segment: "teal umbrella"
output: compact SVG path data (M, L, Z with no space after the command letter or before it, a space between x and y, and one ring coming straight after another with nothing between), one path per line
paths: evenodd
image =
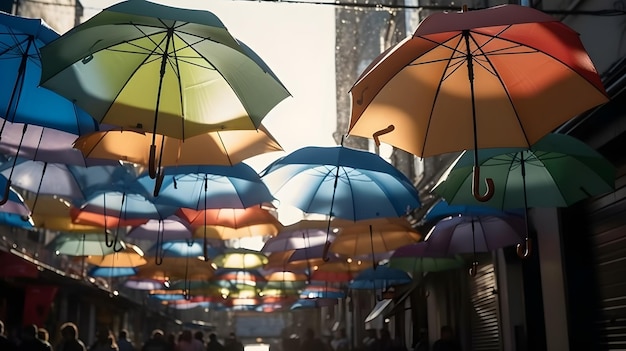
M147 1L124 1L109 7L41 49L42 63L41 85L60 94L83 108L99 122L153 133L150 155L151 176L155 177L156 134L165 135L183 140L190 137L213 131L228 130L256 129L269 111L290 94L265 63L247 46L231 36L219 18L210 12L165 6Z
M427 249L429 245L425 242L418 243L404 246L394 251L389 260L389 267L402 270L408 273L417 273L434 272L457 269L464 265L464 260L458 255L451 256L445 255L430 254Z
M502 209L538 207L566 207L588 197L612 191L615 185L616 168L598 152L581 141L571 136L551 133L545 136L528 149L521 148L509 149L478 149L478 163L481 169L481 174L488 178L492 178L497 190L489 201L479 202L472 194L472 169L474 161L472 153L464 152L452 165L433 190L444 198L451 205L484 205Z
M114 247L110 247L106 245L104 234L92 233L81 234L67 233L60 233L51 242L47 244L47 248L58 255L77 256L103 256L109 254L114 253ZM124 242L118 241L119 245L125 248Z

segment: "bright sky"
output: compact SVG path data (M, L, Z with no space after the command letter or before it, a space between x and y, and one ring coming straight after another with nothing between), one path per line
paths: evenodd
M243 41L263 59L293 95L281 103L262 121L287 152L309 145L324 146L335 145L332 135L336 127L335 64L334 60L335 40L335 15L333 6L237 0L154 0L154 2L172 6L207 10L219 17L234 37ZM90 17L104 8L121 1L103 0L80 0L85 8L85 16ZM248 163L259 172L270 162L286 153L273 153L253 158Z

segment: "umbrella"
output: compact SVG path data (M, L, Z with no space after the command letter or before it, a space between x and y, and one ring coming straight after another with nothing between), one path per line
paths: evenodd
M215 270L208 264L202 260L195 257L166 257L158 264L150 261L146 264L138 268L137 278L146 278L165 282L182 279L187 281L194 280L207 280L212 278Z
M337 236L330 246L330 251L350 257L357 257L362 255L389 252L403 246L418 242L422 237L410 224L405 218L382 218L380 219L358 221L343 227L339 227L339 231Z
M14 213L0 212L0 225L4 225L4 226L21 228L27 230L35 230L35 226L33 220L30 218L26 218L18 214Z
M326 286L322 286L310 285L300 293L300 299L312 299L327 298L338 299L346 297L346 293L342 289L334 288Z
M389 268L400 269L409 273L416 273L435 272L460 268L464 265L463 259L459 256L441 255L433 253L428 254L428 243L423 242L404 246L394 251L389 260Z
M0 87L0 114L6 121L37 125L56 129L77 135L98 130L96 121L84 111L65 98L49 90L39 86L39 80L42 70L42 64L39 52L42 47L57 39L59 35L41 19L34 19L16 16L5 13L0 13L0 70L3 74L3 83ZM4 129L0 129L4 138ZM3 128L5 122L1 121Z
M126 234L126 237L142 240L162 240L162 241L190 239L192 236L192 230L188 222L175 215L173 215L163 219L154 219L133 228Z
M340 283L344 282L348 282L352 280L355 276L355 272L343 271L339 271L337 272L333 271L319 270L319 269L312 272L310 280L313 281L338 282Z
M36 200L38 205L36 213L31 213L31 219L36 227L54 231L69 232L76 232L80 233L95 232L101 230L101 226L81 224L74 222L71 216L72 208L70 202L62 198L57 197L53 195L43 195L32 197L25 199L28 206L33 209Z
M180 216L188 220L194 229L195 236L201 236L205 235L212 238L223 240L236 239L245 237L260 236L269 236L276 235L282 226L275 216L268 211L258 206L252 206L246 209L232 208L208 209L198 211L182 207L179 211Z
M265 127L261 125L258 130L229 130L210 132L182 140L170 137L164 137L162 151L157 155L159 163L163 166L206 165L233 165L251 157L267 152L282 151L282 148ZM149 156L152 134L134 130L114 129L86 134L75 140L74 147L82 152L84 157L127 161L147 166L149 165ZM157 149L161 150L161 138L157 138Z
M73 256L106 255L114 252L114 247L106 245L103 234L91 233L76 234L72 233L60 233L46 245L46 247L57 254L61 254L69 256ZM122 248L124 247L124 243L120 241L119 243Z
M125 281L122 285L130 289L139 290L159 290L164 288L163 281L148 279L131 278Z
M308 309L334 305L338 303L338 299L332 298L320 298L316 299L301 299L297 301L291 305L290 310Z
M95 266L90 269L87 273L88 276L95 277L103 277L105 278L120 277L134 276L137 272L137 269L133 267L105 267Z
M123 250L109 254L100 256L91 256L87 258L87 262L98 267L107 267L111 268L118 267L137 267L146 264L147 262L143 256L144 254L142 250L137 246L126 243Z
M479 150L477 160L486 175L493 179L494 183L502 189L490 200L482 204L501 209L539 207L566 207L588 197L612 191L615 185L616 168L599 153L578 139L567 135L551 133L547 135L528 149L491 149ZM452 165L433 189L450 203L472 205L478 204L472 197L465 194L470 188L471 162L467 153L463 153ZM527 236L529 226L527 222Z
M524 219L519 216L510 215L506 216L459 216L442 219L429 232L425 240L428 245L425 251L425 255L448 255L464 253L489 252L503 247L520 244L524 236ZM474 276L477 263L475 256L470 273Z
M205 261L220 254L222 250L209 246L208 243L201 243L201 242L187 239L189 240L174 240L158 241L146 251L146 256L155 257L155 263L160 264L164 258L204 257Z
M481 10L432 14L422 21L413 35L382 54L363 72L351 89L352 109L349 134L370 137L382 130L377 139L422 157L463 150L502 147L529 147L545 135L574 116L609 100L600 79L577 33L554 17L532 8L515 5L504 5ZM479 194L479 166L475 164L473 196L481 200L488 200L493 193L493 187L488 177L488 193Z
M327 240L328 236L325 230L319 229L311 229L293 230L288 226L276 236L269 238L260 251L264 253L271 253L317 246L324 245ZM334 240L335 235L331 233L330 241Z
M295 206L306 213L317 213L354 221L384 217L400 217L420 206L419 194L408 178L393 166L376 154L359 150L340 146L336 147L306 147L299 149L272 163L261 173L261 177L272 193L280 202ZM330 220L326 231L330 233Z
M513 209L505 211L489 206L467 205L451 205L444 199L440 199L436 204L429 209L422 219L423 223L435 223L438 221L447 217L460 215L469 216L474 216L495 215L495 216L508 214L523 215L522 211L517 209Z
M269 261L266 256L259 252L254 250L239 248L240 249L229 248L231 249L226 249L220 254L213 258L213 262L217 267L235 269L253 269L261 267Z
M156 151L156 133L171 136L182 140L192 136L218 130L256 129L268 112L290 94L265 63L248 47L231 36L221 21L211 12L170 7L146 1L126 1L107 8L87 21L71 30L41 50L43 64L41 82L42 86L57 92L80 105L100 123L140 129L153 133L150 160L154 162ZM152 162L151 175L156 175L156 165Z
M245 208L255 205L271 202L274 198L256 172L251 167L244 163L240 163L232 166L186 166L165 168L163 172L165 175L162 181L162 185L155 188L155 203L178 207L183 207L197 210L211 208ZM150 191L154 186L154 182L147 175L143 175L137 180L143 187L145 191Z
M380 266L375 269L371 268L366 269L359 273L349 285L350 289L365 290L370 289L374 290L379 289L384 289L396 285L408 284L412 281L411 277L405 272L401 270L388 267L389 266Z

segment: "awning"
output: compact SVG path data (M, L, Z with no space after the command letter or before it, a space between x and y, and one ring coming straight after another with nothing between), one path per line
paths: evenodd
M401 296L395 300L394 306L388 312L384 314L384 317L387 318L404 311L404 304L406 300L413 292L416 289L421 285L422 279L415 279Z

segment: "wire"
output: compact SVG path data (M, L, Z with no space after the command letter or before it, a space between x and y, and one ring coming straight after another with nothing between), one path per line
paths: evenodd
M230 0L233 1L239 1L256 2L298 4L321 5L359 9L357 8L383 10L400 9L429 10L441 11L460 10L460 7L456 6L428 5L409 5L393 4L371 3L357 3L336 1L332 2L318 1L294 0ZM555 15L575 15L598 16L621 16L626 15L626 10L618 8L613 9L593 10L561 10L539 9L545 13ZM60 7L77 7L77 4L65 4L51 3L44 0L21 0L17 3L29 3L45 5L52 5ZM83 9L92 10L102 10L102 8L94 7L83 7ZM485 9L480 6L475 8L469 8L469 10L474 10Z

